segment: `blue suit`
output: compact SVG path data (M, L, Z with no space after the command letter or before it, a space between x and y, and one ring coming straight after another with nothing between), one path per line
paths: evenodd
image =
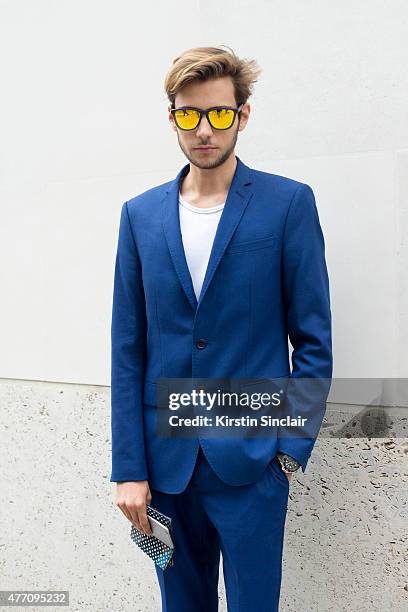
M173 518L175 550L173 566L163 570L155 566L162 594L162 612L215 612L218 608L217 586L219 557L222 550L229 612L273 612L278 611L284 529L290 483L276 459L277 451L285 452L300 461L304 473L316 437L278 435L278 431L266 437L190 438L157 436L157 393L162 378L237 379L313 378L330 380L332 375L331 319L324 241L312 188L305 184L285 177L252 169L236 157L237 165L217 229L200 296L197 302L184 251L179 221L178 196L181 177L189 171L189 163L180 170L175 179L148 190L122 205L115 270L111 333L112 343L111 400L112 455L111 481L148 480L152 494L151 505ZM295 393L289 413L307 417L312 412L320 425L325 411L325 394L317 415L313 399L295 402ZM291 372L289 358L288 335L293 347ZM252 386L243 381L240 391L250 393Z
M199 439L157 437L156 432L156 392L160 377L241 378L311 377L330 379L332 374L331 321L328 277L325 260L325 245L312 189L306 184L278 175L252 169L237 158L237 166L217 229L201 293L197 302L184 252L179 222L178 197L180 177L190 170L186 164L173 180L148 190L125 203L122 208L115 270L111 334L111 377L112 481L148 479L151 486L164 492L177 493L184 490L192 474L199 445ZM218 476L228 484L239 485L255 482L278 451L286 452L298 460L304 472L316 438L273 436L262 438L201 439L208 460ZM296 406L296 413L306 416L316 407L305 404ZM289 363L288 334L293 348L291 373ZM197 340L204 340L204 348L197 348Z

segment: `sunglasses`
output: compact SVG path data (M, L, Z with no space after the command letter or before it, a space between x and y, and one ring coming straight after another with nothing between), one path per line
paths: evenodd
M176 125L182 130L188 131L196 129L199 125L204 114L208 121L213 128L219 130L229 129L234 122L236 114L240 114L243 104L242 104L237 108L226 106L221 106L211 107L205 110L190 106L185 106L177 108L172 108L171 112L174 118Z

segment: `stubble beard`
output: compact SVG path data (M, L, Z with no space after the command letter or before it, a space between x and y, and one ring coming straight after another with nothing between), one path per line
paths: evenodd
M210 169L215 168L221 165L228 159L235 148L238 137L238 126L234 134L233 139L231 143L228 148L220 152L217 151L218 155L214 158L207 161L198 159L199 153L193 157L186 148L181 141L179 136L179 132L177 130L177 136L180 147L186 157L192 164L201 169ZM201 146L205 146L204 144Z

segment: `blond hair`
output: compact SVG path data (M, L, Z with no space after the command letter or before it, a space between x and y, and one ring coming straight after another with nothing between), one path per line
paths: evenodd
M252 92L253 85L262 71L254 59L240 59L231 48L224 45L220 47L227 47L228 52L218 47L199 47L188 49L174 59L172 65L165 78L164 87L167 96L173 107L176 94L186 85L195 80L203 81L224 76L230 76L233 82L236 102L237 106L246 103Z

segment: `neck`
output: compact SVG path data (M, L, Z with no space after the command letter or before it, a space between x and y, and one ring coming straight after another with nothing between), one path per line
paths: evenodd
M234 153L227 158L223 164L214 168L204 169L198 167L190 163L190 170L183 178L181 183L180 190L182 196L190 199L196 201L200 199L220 194L227 194L236 169L237 161Z

